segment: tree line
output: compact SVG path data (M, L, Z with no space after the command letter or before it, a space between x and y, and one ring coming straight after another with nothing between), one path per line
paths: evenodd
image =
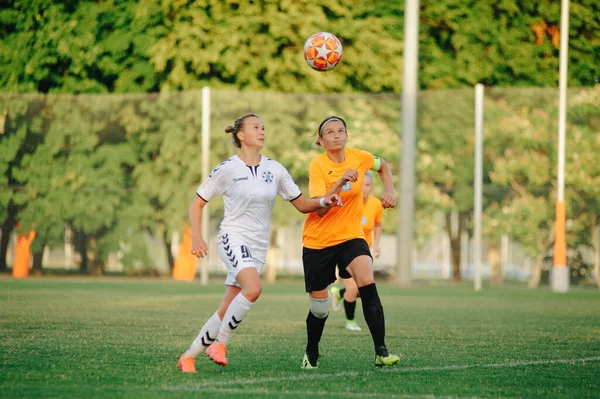
M186 221L187 207L201 178L201 164L202 98L200 90L175 93L128 95L0 95L0 109L8 109L1 145L0 219L3 233L0 260L5 269L6 236L16 227L21 232L34 228L38 234L32 248L39 262L44 246L63 244L66 225L73 233L75 249L80 253L82 273L101 272L109 252L121 251L124 265L139 263L150 265L142 238L144 232L161 237L169 249L171 233L179 230ZM491 244L490 251L496 251L502 234L523 245L529 256L537 260L538 279L554 237L554 208L556 189L556 150L557 102L552 89L490 89L486 90L484 146L484 233ZM365 149L387 160L398 179L400 136L399 94L340 94L332 95L213 90L211 96L211 166L236 153L230 137L221 130L242 114L252 110L265 120L268 141L265 154L282 162L304 190L307 186L309 161L321 151L313 145L316 127L324 115L335 114L348 118L349 145ZM417 242L423 242L435 232L440 214L445 215L447 232L451 240L455 279L460 279L460 238L463 232L470 232L473 207L473 150L474 90L459 89L420 92L417 149ZM600 89L572 89L570 93L566 170L566 195L569 220L568 242L570 248L592 248L599 257L597 232L600 212L600 166L594 161L600 151L599 135ZM277 204L274 220L274 227L301 221L302 217ZM396 210L390 210L384 220L384 232L396 232ZM217 200L211 208L213 220L220 220L223 205Z
M213 87L300 93L359 92L381 93L401 91L404 3L343 0L249 1L216 0L186 1L144 0L134 2L126 0L93 1L89 0L5 0L0 11L0 90L14 92L69 93L122 93L190 90L209 85ZM422 90L458 88L481 83L487 86L510 87L556 87L558 82L560 2L549 0L421 0L420 4L419 67L419 84ZM600 5L596 0L570 0L569 86L595 86L600 76L599 57ZM306 67L302 57L303 42L316 31L329 31L338 36L344 45L343 60L335 72L320 74Z
M213 126L224 126L243 113L256 110L272 128L267 152L288 167L301 184L306 184L307 164L316 153L309 136L325 113L339 113L350 122L350 143L378 153L398 170L403 16L404 4L333 0L307 1L88 1L6 1L0 10L0 163L0 219L3 233L0 248L0 269L6 268L5 255L9 234L19 223L22 231L35 226L34 263L41 264L41 248L64 239L65 224L73 231L83 273L101 269L109 250L120 249L125 263L144 262L138 233L146 230L163 237L168 246L171 232L181 227L190 193L199 182L200 86L213 87ZM460 278L460 232L470 231L469 218L472 211L473 83L483 83L493 88L486 91L485 196L486 235L494 244L502 233L524 244L540 266L553 240L553 213L556 154L556 89L516 89L526 86L557 87L560 4L552 1L421 1L419 51L419 133L418 140L417 235L423 241L435 226L434 211L443 211L452 247L455 280ZM585 245L598 250L598 172L592 160L598 152L598 89L600 5L592 0L571 1L569 86L590 87L569 92L567 182L570 246ZM303 63L302 48L305 38L319 29L337 34L344 46L344 57L338 69L327 73L315 73ZM233 150L217 127L213 130L211 164L230 156ZM277 208L274 223L288 222L296 218ZM395 231L395 212L385 219L386 232ZM457 213L459 224L450 223Z

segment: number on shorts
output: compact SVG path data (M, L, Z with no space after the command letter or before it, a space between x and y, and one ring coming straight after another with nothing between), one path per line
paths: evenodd
M242 259L250 258L251 256L249 251L246 246L242 245L241 244L240 248L242 256Z

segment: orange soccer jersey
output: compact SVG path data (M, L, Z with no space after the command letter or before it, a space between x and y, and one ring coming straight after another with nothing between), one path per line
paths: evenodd
M373 231L375 224L380 224L382 220L382 216L383 208L381 201L377 198L371 195L369 195L366 202L363 207L363 216L361 221L366 241L371 248L372 244L373 236Z
M335 163L324 153L314 158L309 167L309 194L311 198L324 196L349 168L359 171L359 179L355 182L348 182L341 190L340 195L343 206L330 209L328 213L322 217L313 212L308 215L303 230L303 246L312 249L320 249L336 245L355 238L365 238L361 222L363 211L362 186L364 176L367 171L373 167L375 159L371 153L357 149L345 149L345 161L340 163Z

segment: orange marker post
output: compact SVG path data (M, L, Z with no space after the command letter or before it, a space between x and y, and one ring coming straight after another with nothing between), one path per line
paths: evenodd
M29 276L30 267L29 267L31 256L31 249L30 251L31 244L35 238L36 234L35 231L31 231L27 234L22 234L17 236L17 241L15 251L15 255L13 267L12 272L13 277L18 278L24 278Z
M191 281L195 279L198 258L195 255L191 254L192 240L192 234L191 229L189 226L184 232L175 261L173 272L173 279L183 281Z
M566 259L566 207L564 201L557 201L556 206L556 232L554 246L554 250L553 265L559 268L566 267L567 262Z

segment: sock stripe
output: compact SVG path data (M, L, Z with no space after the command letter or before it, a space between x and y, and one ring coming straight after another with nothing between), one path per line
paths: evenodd
M188 357L195 357L208 347L210 344L214 342L217 335L222 322L216 311L203 326L197 336L192 343L188 349L185 353Z
M239 322L232 314L232 320L228 323L230 328L233 330L234 330L239 326L242 321L243 320L239 320ZM232 322L236 324L234 326L232 323Z
M201 339L201 341L203 346L207 346L213 342L214 342L216 338L214 338L210 337L209 332L210 331L206 331L205 337L204 335Z
M240 292L231 302L226 312L217 337L216 341L221 342L227 346L233 332L240 324L246 315L255 303L248 301Z

